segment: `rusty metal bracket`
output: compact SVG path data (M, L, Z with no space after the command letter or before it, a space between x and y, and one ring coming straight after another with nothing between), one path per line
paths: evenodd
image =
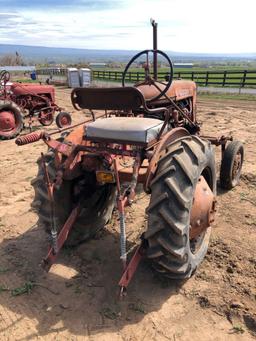
M212 144L216 146L221 146L221 150L222 160L223 158L226 147L227 142L229 141L233 141L233 136L231 135L227 136L223 135L218 137L206 136L200 136L200 138L203 138L208 140Z
M121 190L121 186L118 172L117 163L116 159L114 159L114 169L116 182L117 192L117 206L119 214L120 234L120 250L121 256L120 254L121 261L122 259L123 268L126 268L127 255L126 250L126 235L125 214L125 205L127 204L128 198L126 195L122 195Z
M142 240L141 244L138 246L136 250L129 263L125 269L120 280L118 284L120 288L120 297L123 297L125 294L128 286L134 275L136 271L138 266L143 258L145 257L146 251L146 246L144 240Z
M57 242L58 248L57 252L54 252L53 247L50 247L47 256L43 259L42 263L42 267L47 271L49 271L52 265L55 261L58 255L70 232L79 214L81 209L81 205L77 205L72 211L70 215L66 221L64 225L60 231L57 237Z
M225 145L227 141L232 141L233 139L233 137L231 135L227 136L223 135L218 137L214 136L212 136L200 135L200 138L209 140L211 143L212 144L216 145L217 146L221 145Z

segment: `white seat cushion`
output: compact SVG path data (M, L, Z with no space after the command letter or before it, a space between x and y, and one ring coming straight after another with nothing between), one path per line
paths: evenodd
M123 117L113 117L111 118L99 119L87 125L86 130L86 136L92 139L96 138L112 140L129 141L141 143L147 143L151 141L156 138L163 124L163 121L157 119L145 118Z

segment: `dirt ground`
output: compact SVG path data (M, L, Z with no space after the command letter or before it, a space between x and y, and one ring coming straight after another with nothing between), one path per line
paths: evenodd
M245 161L242 180L239 186L229 192L218 191L218 212L212 235L209 251L203 263L193 277L186 282L164 281L157 277L146 262L141 264L124 300L119 301L117 285L121 272L119 257L118 224L115 218L96 238L73 249L64 249L49 273L45 274L39 265L47 250L47 239L44 233L37 225L37 215L29 208L34 194L30 182L37 173L36 161L42 151L47 150L42 142L17 148L13 140L0 142L0 180L0 340L174 340L255 340L256 336L256 160L255 152L256 138L256 101L220 100L198 99L198 119L204 121L203 130L206 134L219 134L223 132L232 132L235 137L245 143ZM146 226L144 210L148 203L148 198L141 193L140 199L127 213L127 223L129 248L133 248L138 241L139 236ZM73 111L69 99L69 89L57 89L57 103L65 108ZM74 112L74 118L77 122L83 118L83 113ZM217 162L219 165L219 151L217 151Z

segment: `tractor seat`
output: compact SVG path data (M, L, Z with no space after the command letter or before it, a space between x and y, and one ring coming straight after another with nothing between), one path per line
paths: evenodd
M71 94L71 100L75 109L104 110L118 110L135 112L143 110L145 113L157 115L159 113L161 115L168 110L164 107L158 108L148 108L147 104L141 91L134 87L119 87L115 88L74 88ZM146 118L130 117L110 117L112 118L99 119L91 123L86 126L86 137L91 140L98 140L119 141L129 143L147 144L158 137L158 135L164 123L162 120Z
M131 117L113 117L109 118L99 119L91 123L86 126L86 137L92 140L104 140L113 141L128 142L132 142L140 144L147 144L156 139L164 123L163 121L156 119L147 118Z

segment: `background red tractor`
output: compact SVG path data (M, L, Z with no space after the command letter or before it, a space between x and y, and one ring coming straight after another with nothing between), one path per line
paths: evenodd
M62 110L55 102L55 92L54 87L49 85L33 84L20 83L16 82L8 84L10 77L9 72L3 70L0 74L0 139L10 139L18 135L19 135L25 124L31 129L32 124L36 121L45 126L53 124L55 112L59 112L56 118L56 125L61 128L71 124L71 117L69 113L60 111Z
M38 175L32 183L35 190L35 197L33 205L39 215L39 223L51 236L51 248L44 261L44 266L48 269L55 260L59 251L64 243L74 245L91 237L110 220L115 204L118 210L120 229L120 255L124 268L124 273L119 283L122 291L126 288L133 275L140 260L144 256L150 259L155 270L164 276L175 279L189 278L200 264L206 254L216 210L216 175L214 145L222 147L220 183L223 188L229 189L235 186L239 181L243 160L243 146L239 141L233 141L231 136L210 137L201 135L199 125L196 119L196 86L193 81L173 80L173 66L168 56L157 48L156 32L157 24L152 20L154 42L153 49L140 52L127 64L123 76L123 87L105 88L78 88L73 90L71 97L74 107L78 109L88 109L92 114L92 120L78 127L65 137L55 140L50 133L40 132L21 137L15 141L19 145L34 142L42 138L49 148L48 152L40 158ZM142 241L128 265L127 261L125 207L133 204L138 184L143 185L144 191L151 196L147 211L147 228L141 237ZM130 66L142 56L144 60L145 80L132 86L126 86L126 76ZM162 58L168 66L168 79L165 83L157 79L157 58ZM154 60L150 68L150 54Z

